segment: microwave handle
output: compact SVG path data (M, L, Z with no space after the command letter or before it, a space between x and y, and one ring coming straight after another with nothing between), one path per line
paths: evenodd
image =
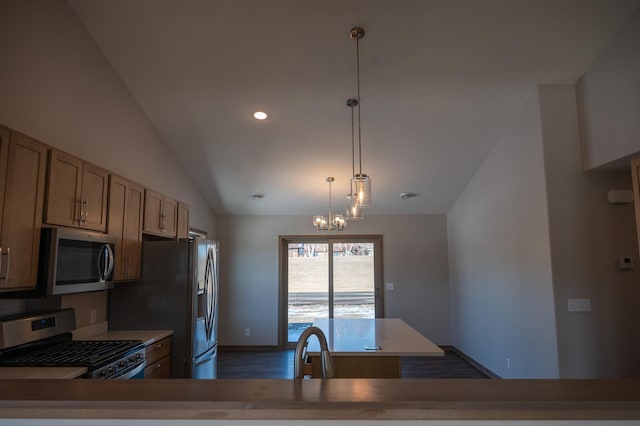
M110 275L113 270L114 264L114 258L113 251L108 243L103 246L104 259L101 263L102 252L98 259L98 271L101 276L99 277L101 281L106 281L107 277ZM104 265L104 268L100 267Z

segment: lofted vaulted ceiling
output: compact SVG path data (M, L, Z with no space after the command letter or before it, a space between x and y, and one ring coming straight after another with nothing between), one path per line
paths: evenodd
M639 5L639 0L90 0L69 0L69 3L131 93L214 209L221 214L317 214L325 212L328 198L327 176L334 176L333 197L334 211L345 207L351 169L351 112L345 101L356 95L355 42L347 37L351 27L364 26L367 35L360 41L363 171L372 177L373 206L365 214L444 213L452 205L531 92L540 84L575 82ZM259 109L268 112L268 120L256 121L251 114ZM409 190L420 196L403 201L399 194ZM252 200L253 193L265 194L262 200Z

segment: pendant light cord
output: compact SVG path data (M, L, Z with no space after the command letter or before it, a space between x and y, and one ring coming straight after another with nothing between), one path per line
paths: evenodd
M359 43L359 36L356 36L356 57L357 61L356 65L357 85L357 98L358 102L357 106L358 110L358 139L359 161L359 172L361 178L362 176L362 169L361 146L361 112L360 107L361 103L360 94L360 66Z
M352 150L352 176L356 177L355 176L355 138L354 117L354 106L351 106L351 128Z

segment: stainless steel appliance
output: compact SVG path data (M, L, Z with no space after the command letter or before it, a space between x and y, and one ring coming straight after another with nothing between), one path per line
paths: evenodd
M29 367L86 367L88 371L83 377L94 379L119 379L142 378L144 374L145 362L145 347L142 341L123 340L109 341L73 341L71 332L75 327L75 314L73 309L65 309L59 311L0 319L0 366Z
M113 287L112 276L114 263L113 246L108 235L90 231L58 227L42 227L39 281L46 283L47 295L53 295L102 290Z
M56 295L103 290L112 288L113 284L112 277L114 263L113 244L108 235L91 231L59 227L42 227L41 235L37 284L35 289L4 292L0 293L0 298L32 298ZM6 254L8 258L6 265L7 271L11 267L10 254Z
M218 247L217 242L196 238L192 240L168 241L144 241L142 251L142 279L135 283L117 283L109 293L109 329L170 329L174 331L172 338L171 377L178 378L196 378L211 379L216 378L217 372L218 262Z

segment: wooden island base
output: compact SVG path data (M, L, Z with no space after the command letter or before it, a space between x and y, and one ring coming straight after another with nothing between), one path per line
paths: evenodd
M333 358L335 370L335 378L393 378L397 379L401 378L401 366L400 357L396 356L369 356L365 357L359 356L337 356ZM321 358L317 356L310 356L311 362L311 377L316 378L322 378Z

